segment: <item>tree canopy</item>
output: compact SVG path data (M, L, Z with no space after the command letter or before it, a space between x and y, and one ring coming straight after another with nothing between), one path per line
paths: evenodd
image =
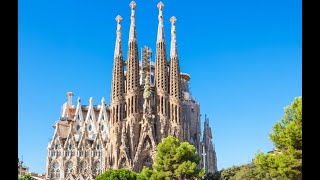
M157 150L157 154L154 160L153 166L155 175L152 177L157 177L157 179L180 179L178 178L187 179L192 179L201 178L204 173L204 169L198 169L197 166L200 161L200 157L196 151L194 146L187 142L181 142L176 138L172 136L167 136L169 137L164 138L162 142L158 144Z
M95 178L97 180L144 180L145 178L140 177L139 173L137 173L128 169L124 168L120 168L122 169L117 169L113 170L113 169L108 170L104 173L100 175Z
M215 175L216 179L223 180L251 180L262 179L257 177L258 174L253 164L251 163L248 164L246 164L237 166L233 166L229 168L225 169L223 169L219 172L216 172Z
M28 174L24 174L26 175L21 175L23 176L18 177L18 180L35 180L35 178L34 178L30 175Z
M260 152L256 155L254 162L256 166L264 176L268 176L272 178L276 178L298 180L302 179L302 96L295 98L291 105L285 107L285 111L284 115L281 120L274 125L272 129L273 131L269 136L275 147L273 151L267 154Z
M272 127L272 133L269 134L270 140L273 142L275 149L268 153L258 152L257 154L251 163L238 166L235 166L215 172L214 176L210 175L205 176L205 179L224 180L253 180L257 179L262 180L270 180L274 179L285 180L302 180L302 96L296 97L292 103L284 108L284 114L281 120Z

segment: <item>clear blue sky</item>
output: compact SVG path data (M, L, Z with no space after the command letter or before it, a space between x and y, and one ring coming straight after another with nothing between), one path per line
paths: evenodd
M283 116L283 107L291 103L294 97L302 95L302 51L301 0L205 0L189 1L163 0L165 34L168 51L170 43L170 19L173 15L177 17L176 30L181 71L191 74L190 84L193 95L201 105L202 123L205 113L209 117L218 160L218 169L225 168L249 162L258 150L266 152L272 149L272 144L268 137L271 127ZM103 96L109 102L116 24L115 17L119 14L123 17L122 25L123 51L126 58L130 19L130 0L76 0L57 0L53 1L33 0L19 0L18 11L18 156L23 155L24 162L33 172L44 173L45 169L48 139L53 137L53 123L59 118L61 106L67 99L66 92L73 91L75 95L73 103L79 95L83 104L87 104L92 95L95 104L99 104ZM137 0L136 15L138 47L149 46L155 52L157 28L157 0Z

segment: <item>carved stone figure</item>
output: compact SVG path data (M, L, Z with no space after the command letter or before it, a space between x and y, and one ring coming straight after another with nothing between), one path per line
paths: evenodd
M150 104L151 93L150 86L150 76L148 72L146 75L145 82L144 91L143 95L144 101L143 107L144 113L150 113L151 109Z

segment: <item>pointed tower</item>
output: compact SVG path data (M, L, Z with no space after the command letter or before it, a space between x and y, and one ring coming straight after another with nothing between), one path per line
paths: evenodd
M119 148L121 140L120 141L121 133L121 124L124 117L124 80L124 65L122 52L121 39L121 22L122 18L118 15L116 18L117 24L117 29L116 34L117 34L115 46L114 59L111 94L111 103L110 107L111 113L111 128L110 132L114 138L110 139L110 145L112 148L111 163L112 161L111 167L117 167L117 163L119 155Z
M213 143L212 142L212 131L210 126L209 125L209 118L205 115L204 125L203 142L203 150L202 155L203 155L202 159L204 167L206 173L210 172L213 173L217 171L217 161L216 154Z
M155 128L160 130L161 131L156 133L160 135L160 137L158 137L158 142L162 139L168 136L168 106L169 102L168 93L168 64L166 55L166 51L164 35L164 31L162 11L164 4L160 1L157 6L159 10L158 21L159 21L158 26L158 30L156 46L156 67L155 71L156 75L155 81L155 85L157 97L157 116L160 122L161 123L156 125L161 127L159 128Z
M126 126L127 128L125 132L131 137L127 137L129 142L127 147L128 147L127 151L129 160L134 157L136 151L139 138L138 137L140 133L139 128L139 119L140 103L139 93L140 89L139 78L139 68L138 49L136 33L135 16L135 10L136 4L133 0L129 5L131 9L131 20L129 36L128 47L128 54L126 64L127 68L126 69L126 113L127 116L126 119L127 121ZM123 158L122 164L128 164L128 162L124 162L126 158Z
M170 130L169 134L174 136L181 140L182 142L183 138L183 126L181 114L181 89L180 70L178 57L176 39L176 29L175 25L176 21L176 19L174 16L170 18L171 25L171 39L170 60L170 82L169 89L170 113L169 117L170 121Z

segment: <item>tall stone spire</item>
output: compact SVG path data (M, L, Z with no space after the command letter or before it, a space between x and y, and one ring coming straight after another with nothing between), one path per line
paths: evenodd
M116 17L117 25L116 35L117 33L116 39L114 56L113 75L112 83L111 102L112 104L114 101L118 101L123 97L124 89L124 66L122 53L121 32L121 24L122 19L120 15L119 15Z
M115 138L110 139L109 146L112 152L110 155L115 162L119 159L119 148L121 140L121 125L124 118L125 112L124 103L125 105L124 96L124 65L122 52L121 39L121 26L120 24L122 19L119 15L116 17L117 25L117 35L114 56L113 73L112 78L111 99L110 112L111 126L110 130L111 134L110 136ZM118 163L114 163L111 165L116 168Z
M165 41L164 36L164 32L163 19L162 10L164 6L164 4L160 1L157 5L157 6L159 10L158 21L159 21L158 26L158 32L157 39L157 43L159 42L163 42Z
M136 4L133 0L129 5L131 8L131 22L130 27L129 38L129 42L137 41L136 40L136 34L135 19L135 10Z
M116 38L116 42L114 54L114 58L116 58L122 56L122 50L121 35L121 24L120 24L122 20L122 18L119 14L116 18L117 23Z
M176 34L175 27L176 19L174 16L170 18L170 21L172 25L171 30L171 39L170 60L170 82L169 86L170 116L170 135L172 135L180 139L181 140L183 140L182 131L183 133L183 126L181 114L181 83L179 62L178 57L176 41Z
M156 70L155 68L156 75L155 82L157 97L157 108L158 116L160 119L160 128L160 132L158 132L160 135L161 139L167 136L168 134L168 117L169 111L168 84L168 65L166 52L166 48L164 36L163 20L162 11L164 4L160 1L157 6L159 10L158 21L159 19L158 29L158 33L156 47Z
M139 92L140 85L139 70L138 47L136 34L135 17L135 12L136 4L133 0L129 5L131 9L131 21L129 38L128 45L128 52L126 64L127 65L126 72L126 101L127 107L126 116L127 124L125 127L129 128L125 131L131 135L129 139L128 146L129 158L134 157L139 139L140 132L139 127L139 112L141 108L139 104L140 100Z
M217 163L216 165L217 160L216 153L213 145L212 138L213 138L212 133L211 127L209 125L209 118L205 115L204 125L203 142L203 154L206 155L202 158L206 173L209 172L213 173L217 171Z
M128 47L127 68L127 94L133 93L137 91L138 91L139 83L139 65L138 52L138 48L136 36L135 19L135 10L136 4L133 0L130 4L131 10L131 19L130 32L129 36ZM137 111L137 110L138 109L134 110Z
M171 41L170 56L171 59L177 57L178 55L177 50L176 35L176 28L175 24L177 20L175 16L173 16L170 18L171 26Z

